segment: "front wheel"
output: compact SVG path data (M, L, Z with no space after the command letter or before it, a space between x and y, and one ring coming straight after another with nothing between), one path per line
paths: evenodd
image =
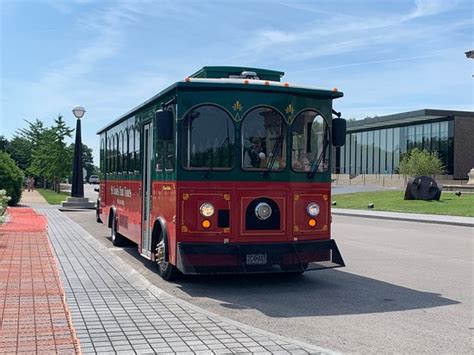
M158 273L164 280L169 281L176 280L181 274L177 268L173 265L166 261L165 260L165 254L168 250L167 245L167 238L161 232L159 238L156 248L155 260L157 264L158 268Z
M102 221L100 217L99 208L99 201L97 201L96 214L96 222L98 223L102 223Z
M114 213L111 225L111 236L112 244L115 246L123 246L125 242L125 237L118 233L117 230L117 221Z

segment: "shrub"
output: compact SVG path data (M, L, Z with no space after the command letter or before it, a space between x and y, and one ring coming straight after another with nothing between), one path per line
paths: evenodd
M0 223L3 223L3 216L6 210L6 209L8 202L12 199L6 194L6 190L2 189L1 191L0 189Z
M6 190L6 194L12 198L8 201L8 205L13 206L17 204L20 200L21 196L21 191L23 179L23 174L22 170L18 167L10 155L4 152L0 152L0 189Z
M418 176L432 176L441 174L445 173L445 169L443 165L436 152L430 152L426 150L421 150L417 148L414 148L403 156L399 166L399 170L401 174L411 177Z

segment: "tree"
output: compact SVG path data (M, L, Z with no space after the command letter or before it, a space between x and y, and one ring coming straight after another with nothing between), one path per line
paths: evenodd
M41 137L44 132L45 128L43 122L38 119L34 120L36 121L31 122L27 120L24 121L27 122L28 126L27 128L19 129L16 132L16 136L27 139L30 142L35 146L37 144Z
M8 202L9 205L12 206L16 205L21 199L21 190L23 179L23 173L20 168L16 165L14 160L5 152L0 152L0 190L6 190L6 194L12 198Z
M51 183L54 190L59 192L60 182L63 178L67 177L71 169L72 163L72 158L70 155L65 142L65 137L71 137L73 130L66 125L60 114L51 128L43 128L36 137L36 143L32 155L32 162L30 170L36 175L43 176Z
M14 160L16 161L19 167L28 172L28 174L35 175L36 178L41 177L43 178L43 185L46 186L46 178L41 174L36 173L34 167L32 170L31 166L33 162L33 153L37 150L40 143L44 140L44 136L46 129L42 121L38 119L32 122L25 120L27 123L27 127L17 130L9 146L9 152Z
M72 157L68 156L67 151L67 146L64 140L67 137L72 137L72 133L74 130L68 127L60 114L55 121L55 126L51 127L54 133L55 138L53 148L54 165L51 170L51 171L56 188L55 189L59 194L60 190L60 183L63 178L67 177L72 165Z
M0 151L6 151L8 147L9 143L7 139L2 135L0 135Z
M37 139L34 145L34 149L32 150L31 159L32 157L30 168L29 166L28 172L43 179L43 187L45 188L49 179L48 173L50 164L51 145L50 144L54 138L53 134L51 129L44 129L41 135Z
M33 142L32 142L25 138L17 136L14 136L8 145L7 151L15 161L20 168L25 171L28 169L31 163L31 157L33 149Z
M445 169L443 165L436 152L430 152L426 150L421 150L417 148L414 148L403 156L400 163L399 168L400 173L406 176L412 177L419 176L432 176L441 174L445 173Z
M84 177L85 178L90 177L90 175L92 175L96 174L97 166L96 168L93 164L93 152L91 148L84 144L82 144L82 160L83 168L86 169L87 173ZM73 143L67 147L67 149L73 158L74 154L75 144ZM71 174L68 175L72 175L72 167L71 169Z

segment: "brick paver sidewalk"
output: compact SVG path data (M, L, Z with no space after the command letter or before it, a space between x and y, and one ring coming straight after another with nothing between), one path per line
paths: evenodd
M0 226L0 353L54 353L69 354L80 353L79 344L72 325L58 271L46 232L46 218L36 213L30 208L10 208L8 212L10 221ZM29 200L35 200L35 194L30 192L34 196Z

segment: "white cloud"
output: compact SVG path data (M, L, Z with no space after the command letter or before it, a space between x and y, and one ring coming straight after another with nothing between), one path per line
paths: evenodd
M453 0L449 1L445 0L415 0L415 9L410 13L403 18L407 20L423 17L435 15L444 12L448 11L457 5L458 2Z
M291 61L301 61L333 55L348 53L377 45L390 45L422 42L427 37L433 38L438 34L443 35L450 31L461 27L468 28L472 27L472 19L468 22L461 20L454 24L438 23L427 26L420 23L421 18L432 16L451 10L458 4L454 1L426 0L415 0L415 9L406 14L395 14L387 15L387 13L357 17L339 13L335 13L330 16L322 16L310 22L301 24L292 30L284 30L273 28L260 28L247 38L253 38L252 42L247 43L236 58L252 58L253 62L266 61L277 56L281 59ZM311 10L318 11L307 4L292 4L285 5L305 11Z

